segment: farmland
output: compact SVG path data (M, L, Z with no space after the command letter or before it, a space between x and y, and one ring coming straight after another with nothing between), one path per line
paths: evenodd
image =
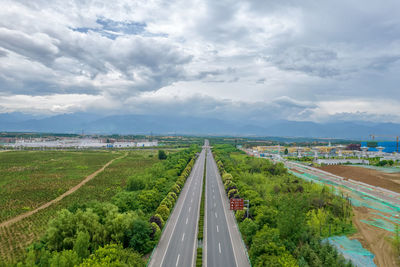
M101 167L110 160L120 155L119 153L99 152L78 152L34 151L30 152L22 151L0 153L0 222L4 221L15 216L33 209L55 198L80 182L83 178Z
M32 209L56 197L70 187L75 185L87 175L95 171L111 159L124 155L123 153L107 152L9 152L2 155L12 155L7 159L8 163L0 162L3 169L25 170L23 174L30 173L27 168L34 168L35 165L30 163L28 159L35 160L39 155L43 155L42 162L37 162L34 177L46 177L42 179L22 179L21 172L17 171L13 172L9 171L5 177L10 185L14 190L6 193L6 197L15 201L25 201L21 206L32 202ZM13 261L22 257L27 246L41 236L45 230L49 219L55 217L58 210L73 206L82 205L89 202L110 200L125 184L128 177L141 172L159 160L155 156L156 151L130 151L126 156L115 161L102 172L78 190L60 201L8 227L0 228L0 260ZM44 192L51 192L51 196L41 193L42 198L28 198L29 194L35 192L32 188L39 191L42 187ZM20 206L9 206L7 214L20 214L13 210ZM24 186L13 183L13 179L19 181L25 181ZM56 177L57 181L51 182L49 177ZM2 175L1 183L6 184ZM11 162L15 162L13 167L4 167L12 165ZM46 188L46 181L50 185ZM40 180L41 186L37 185ZM58 190L62 186L63 190Z

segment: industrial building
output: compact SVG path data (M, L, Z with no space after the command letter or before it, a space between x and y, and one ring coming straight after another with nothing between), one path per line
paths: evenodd
M361 146L364 147L368 147L368 151L372 151L376 152L378 151L377 147L384 147L383 152L388 153L399 152L398 142L394 141L363 141L365 142L361 142Z
M316 159L314 162L321 165L331 165L348 164L358 164L369 165L369 160L359 159Z

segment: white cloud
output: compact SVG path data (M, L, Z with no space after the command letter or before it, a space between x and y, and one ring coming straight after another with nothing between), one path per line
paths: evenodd
M202 1L198 0L150 1L60 1L16 1L2 0L2 5L7 7L0 10L0 92L1 96L0 111L29 111L43 113L71 112L93 108L121 113L151 113L153 104L166 112L186 113L188 109L193 115L227 117L231 113L238 117L262 119L266 117L280 119L325 121L331 118L339 119L354 118L397 121L398 117L390 115L398 112L400 75L400 2L391 0L385 3L341 0L335 2L295 1ZM81 100L73 100L78 96L82 96Z

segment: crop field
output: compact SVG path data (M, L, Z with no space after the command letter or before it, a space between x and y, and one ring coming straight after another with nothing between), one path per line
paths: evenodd
M104 170L87 183L72 194L64 198L60 201L38 212L7 227L0 227L0 261L13 262L21 258L24 254L27 246L41 237L46 229L49 219L54 218L58 210L75 206L81 206L89 202L96 201L108 201L119 191L125 186L127 178L135 174L140 173L157 162L156 151L146 150L137 151L111 152L15 152L26 154L19 156L25 158L34 158L28 153L43 153L47 159L36 163L40 172L43 176L48 178L40 179L45 192L46 191L52 192L52 196L46 196L42 193L42 198L38 198L38 202L43 203L55 198L69 188L75 185L87 175L94 172L110 160L123 156L122 158L116 160ZM8 193L8 198L12 199L24 194L24 187L14 185L14 188L19 188L19 191L14 189L13 193ZM18 168L23 169L34 166L33 164L23 164L22 159L19 164L15 164ZM23 175L18 175L9 173L7 177L10 182L14 179L18 180ZM63 178L54 178L58 181L49 184L50 190L45 187L46 181L51 183L51 177L56 177L54 173ZM25 184L26 191L30 192L35 185ZM28 197L23 197L25 203L30 203ZM61 192L57 187L62 185L64 189ZM2 169L6 164L1 162ZM12 205L8 211L13 211ZM51 166L46 166L49 161ZM66 160L66 166L62 163ZM53 164L54 161L59 164ZM14 204L14 208L18 207Z
M33 209L55 198L80 182L85 177L96 170L102 167L104 164L120 155L119 153L101 152L71 152L49 151L18 151L14 152L0 153L0 222L4 221L15 216Z

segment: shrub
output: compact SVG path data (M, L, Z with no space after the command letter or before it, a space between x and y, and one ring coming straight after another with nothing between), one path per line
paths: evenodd
M153 215L150 219L150 223L154 222L155 223L158 225L160 229L162 229L164 224L164 221L161 216L162 215L157 214Z
M157 208L156 212L158 215L159 213L165 222L168 219L170 212L169 208L165 205L161 205Z
M136 191L141 190L145 188L146 182L144 178L142 177L134 176L132 176L128 178L127 185L127 189L130 191Z
M167 159L167 156L164 150L159 150L158 152L158 156L159 160L163 160Z

